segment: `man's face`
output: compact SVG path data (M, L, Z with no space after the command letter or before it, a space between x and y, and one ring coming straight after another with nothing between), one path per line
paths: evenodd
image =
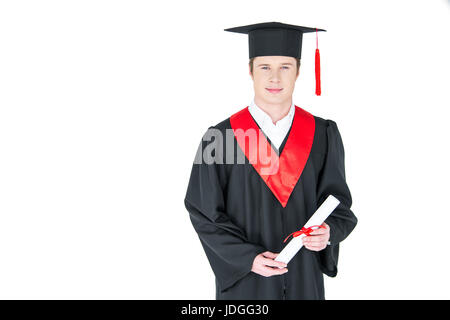
M298 76L296 65L296 59L292 57L282 56L261 56L255 58L253 61L253 76L249 73L253 80L254 84L255 98L267 104L281 104L291 100L295 85L295 82ZM270 90L272 89L282 89L280 90Z

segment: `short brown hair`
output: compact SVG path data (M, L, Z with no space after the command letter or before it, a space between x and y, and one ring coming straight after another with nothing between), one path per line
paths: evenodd
M249 60L250 70L251 74L253 74L253 64L255 57L254 57ZM295 58L297 62L297 75L299 72L300 62L300 58Z

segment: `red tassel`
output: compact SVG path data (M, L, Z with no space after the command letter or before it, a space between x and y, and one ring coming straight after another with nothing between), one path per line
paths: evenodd
M315 60L315 67L316 85L316 95L319 96L321 95L321 90L320 71L320 56L319 49L316 49Z
M317 46L315 54L315 67L316 85L316 95L319 96L321 95L321 89L320 70L320 53L318 48L317 29L316 30L316 38Z

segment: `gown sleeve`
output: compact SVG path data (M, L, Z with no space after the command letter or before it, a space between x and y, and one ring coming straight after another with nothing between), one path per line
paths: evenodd
M350 208L352 204L352 199L350 191L346 182L345 173L344 148L341 136L336 123L331 120L327 120L328 125L327 129L327 153L323 168L319 176L317 193L318 205L319 207L331 193L335 197L341 202L338 206L325 221L330 227L330 244L324 249L318 252L322 272L331 277L336 276L339 250L339 244L350 234L357 224L357 219Z
M226 183L225 165L216 163L208 164L204 161L195 161L193 165L185 199L185 206L189 213L191 221L203 247L222 292L229 288L251 271L254 259L257 255L268 250L261 246L248 241L243 230L231 221L226 211L223 189ZM198 151L202 153L206 145L203 138Z

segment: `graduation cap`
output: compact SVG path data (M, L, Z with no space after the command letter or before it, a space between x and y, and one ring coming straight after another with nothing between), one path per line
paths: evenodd
M320 76L320 55L318 45L317 32L326 30L314 28L293 25L276 22L261 23L225 29L225 31L248 34L249 44L249 59L259 56L288 56L296 58L301 58L301 50L303 33L316 32L316 46L315 63L316 85L316 95L321 95Z

